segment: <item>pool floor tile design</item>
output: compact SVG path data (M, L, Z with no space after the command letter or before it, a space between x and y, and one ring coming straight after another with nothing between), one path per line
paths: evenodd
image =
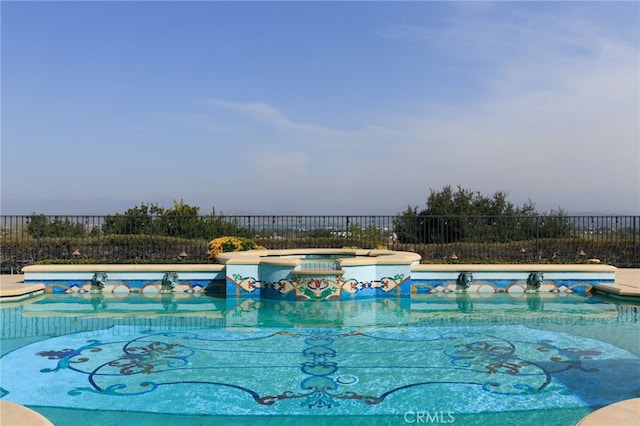
M481 326L298 328L206 328L168 332L133 326L116 326L100 332L79 333L49 339L18 348L2 358L2 388L6 390L5 399L29 405L143 412L225 415L290 415L401 414L409 410L427 408L462 413L471 413L597 406L639 396L638 380L629 380L629 371L640 371L640 357L601 341L568 334L535 329L520 325L485 325Z

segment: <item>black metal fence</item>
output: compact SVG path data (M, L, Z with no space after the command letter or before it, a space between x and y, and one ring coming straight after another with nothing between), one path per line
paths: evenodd
M62 262L109 262L113 263L180 262L210 262L209 241L220 236L235 236L248 238L269 249L321 247L326 248L358 247L363 248L385 248L418 252L426 262L591 262L597 261L622 267L640 267L640 216L566 216L562 215L494 216L431 216L409 215L381 216L289 216L275 215L212 216L140 215L130 216L118 214L109 216L0 216L1 269L3 273L16 272L26 265L41 261Z

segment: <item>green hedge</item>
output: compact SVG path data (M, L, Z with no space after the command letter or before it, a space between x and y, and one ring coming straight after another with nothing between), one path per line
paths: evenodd
M71 263L75 262L102 263L209 263L208 252L209 239L192 239L163 236L129 235L104 235L106 236L60 237L0 239L0 248L2 255L2 271L16 270L25 265L41 261L52 263ZM463 242L443 244L388 244L388 249L415 252L421 255L424 262L450 262L452 254L456 255L460 263L536 263L540 262L569 263L584 262L595 257L604 263L622 267L637 266L634 263L640 248L630 240L596 239L591 240L578 238L548 239L521 241L506 243L479 243ZM365 249L375 249L379 242L356 238L327 237L285 238L254 238L256 243L269 249L328 248L358 247ZM184 252L189 256L179 257ZM584 251L584 257L578 254Z

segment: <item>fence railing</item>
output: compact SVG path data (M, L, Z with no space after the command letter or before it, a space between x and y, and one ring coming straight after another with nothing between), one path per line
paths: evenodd
M124 215L119 214L108 216L0 216L1 269L3 273L19 271L23 266L40 261L68 262L211 262L208 241L221 236L240 236L253 239L258 244L270 249L318 247L324 248L361 247L416 251L428 262L585 262L594 260L622 267L640 267L640 216L566 216L562 215L494 216L432 216L410 215L380 216L305 216L259 215L225 216Z

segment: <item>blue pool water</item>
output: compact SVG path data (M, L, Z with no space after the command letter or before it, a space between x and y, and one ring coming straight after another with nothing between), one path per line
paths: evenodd
M119 297L88 294L71 296L47 295L31 303L2 306L1 398L34 408L58 425L163 424L294 424L409 424L432 423L480 424L547 424L572 425L593 410L626 399L640 397L640 338L637 307L587 296L542 294L473 296L464 294L417 295L413 297L343 302L301 302L217 299L204 296L171 295Z

